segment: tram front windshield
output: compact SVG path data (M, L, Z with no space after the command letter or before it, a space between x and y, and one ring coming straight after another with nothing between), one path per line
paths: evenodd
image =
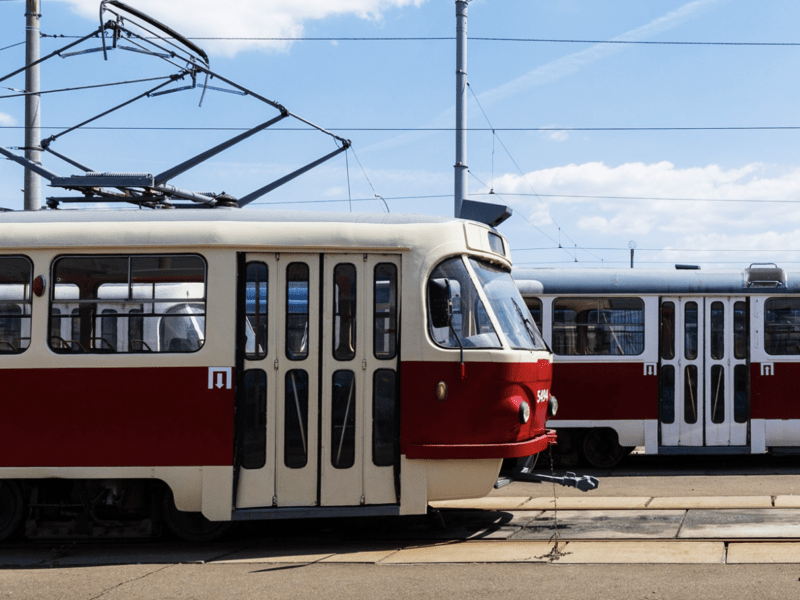
M508 341L512 348L530 350L545 350L547 347L533 319L510 274L496 266L471 258L470 262L476 275Z
M545 344L509 273L486 262L470 258L469 263L476 276L475 281L463 257L456 257L443 261L434 269L429 282L446 291L449 322L445 325L436 327L431 314L432 297L428 302L430 335L438 345L450 348L502 348L500 338L489 316L493 312L504 336L512 348L530 350L547 349ZM487 307L478 293L476 283L481 287L489 303Z

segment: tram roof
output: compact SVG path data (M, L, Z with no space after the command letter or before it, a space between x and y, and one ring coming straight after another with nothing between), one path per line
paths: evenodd
M771 294L800 293L800 271L788 271L776 267L765 269L738 269L692 270L579 268L575 269L553 268L514 268L512 274L522 293L531 295L552 294L653 294L667 295L712 294ZM783 274L783 281L766 281L757 277L767 273L771 277L776 273Z
M88 209L0 212L0 226L3 232L3 246L8 249L14 248L156 246L218 246L268 248L292 247L314 249L321 248L408 249L416 247L433 247L450 238L464 240L464 220L430 215L391 213L337 213L216 208L212 209L112 209L102 210Z
M199 209L160 209L88 209L23 211L0 212L0 223L45 223L146 222L242 222L275 223L355 223L378 224L423 224L452 222L453 218L430 215L397 213L331 213L325 212L235 209Z

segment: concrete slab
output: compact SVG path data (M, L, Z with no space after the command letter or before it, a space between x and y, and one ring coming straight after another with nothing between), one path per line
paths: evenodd
M359 563L376 564L386 559L390 556L402 549L398 546L393 547L388 547L381 549L375 548L362 550L358 549L346 550L340 548L332 555L320 561L326 563Z
M494 563L517 562L548 562L547 554L553 546L548 542L503 542L481 541L479 542L461 542L430 546L424 546L403 549L381 561L382 564L460 563Z
M518 509L523 510L552 510L556 507L560 510L600 510L623 509L644 509L652 498L648 496L630 497L607 497L584 496L580 497L558 497L556 502L553 497L539 497L531 498Z
M631 511L616 510L604 511L564 511L558 510L558 529L561 539L569 540L586 539L637 539L646 538L675 539L686 511L635 510ZM531 520L519 531L512 536L511 540L528 539L548 539L554 534L554 512L548 512Z
M800 542L738 542L728 544L727 564L793 564L800 563Z
M652 509L707 509L772 508L772 496L698 496L696 497L657 497L652 499L646 507Z
M441 509L470 509L493 510L513 510L518 508L531 498L524 495L520 497L487 497L475 499L446 501L429 502L429 504L432 508Z
M800 510L794 509L733 509L729 510L688 510L678 537L683 539L690 538L726 539L747 538L800 538Z
M667 541L661 542L641 541L625 542L568 542L564 549L565 554L553 563L562 564L723 564L725 553L724 542L681 542Z
M774 508L800 508L800 495L779 495L774 497Z

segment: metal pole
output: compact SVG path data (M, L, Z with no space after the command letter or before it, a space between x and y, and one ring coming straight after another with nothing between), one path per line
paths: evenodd
M462 203L467 194L468 184L468 168L466 163L467 141L466 123L467 77L467 10L468 0L456 0L457 33L456 82L456 146L454 198L454 217L461 217Z
M40 143L41 138L40 125L40 84L39 65L35 64L26 70L26 82L25 89L28 93L25 97L25 157L36 164L41 164L41 156ZM26 64L31 65L40 59L40 0L26 0ZM25 169L24 194L24 210L39 210L41 206L41 177L30 169Z

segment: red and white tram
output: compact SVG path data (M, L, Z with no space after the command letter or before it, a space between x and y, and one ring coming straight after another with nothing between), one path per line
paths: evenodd
M233 521L318 516L424 514L429 501L483 496L493 487L504 459L540 453L556 436L545 428L553 357L530 323L530 317L510 275L511 263L506 241L488 226L463 220L403 215L321 215L219 209L215 210L103 211L80 210L0 213L0 411L0 540L25 527L29 536L153 533L162 521L184 539L212 539Z
M800 379L800 272L787 272L773 265L754 265L744 270L564 269L515 269L514 278L554 355L554 394L559 398L559 413L548 424L558 428L558 454L570 461L582 457L596 467L613 467L632 447L642 446L648 454L746 454L800 447L800 407L795 390Z

